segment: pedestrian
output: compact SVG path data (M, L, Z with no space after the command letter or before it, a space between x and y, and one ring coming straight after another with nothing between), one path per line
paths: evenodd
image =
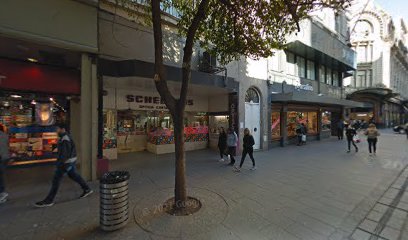
M0 204L6 202L7 200L8 194L5 190L4 175L4 173L6 162L9 158L10 157L9 152L9 146L8 135L6 134L6 130L4 126L0 124Z
M247 153L252 161L252 166L251 170L256 170L255 159L254 161L253 152L253 147L255 143L253 136L251 134L249 129L247 128L245 128L244 133L243 143L243 147L240 165L239 164L239 168L235 168L235 171L240 172L243 164L245 160Z
M298 124L295 131L297 136L298 143L297 146L301 146L303 143L303 138L302 140L304 133L304 129L302 125L300 124Z
M306 143L308 130L306 125L304 123L300 124L302 125L302 129L303 133L302 138L302 144L304 144L305 146Z
M357 136L357 132L355 128L350 124L348 124L348 126L346 128L346 136L348 145L348 149L347 153L350 153L351 144L353 144L354 147L356 152L358 152L358 148L354 140L354 137Z
M230 161L229 165L232 166L234 166L235 162L235 158L234 157L236 154L236 149L238 141L238 139L237 135L233 129L231 128L228 129L227 139L227 143L228 153L230 157Z
M370 123L366 131L365 132L366 137L367 135L367 139L369 147L369 152L370 154L374 153L374 156L376 153L376 145L378 140L378 136L380 136L380 134L376 127L377 126L373 123Z
M35 203L35 207L48 207L54 205L54 200L57 193L62 179L65 174L74 181L80 185L83 190L83 192L79 198L84 198L88 196L93 193L93 192L81 176L77 173L75 165L76 164L77 156L75 145L70 135L68 133L66 124L61 124L57 126L57 132L59 137L58 146L58 155L56 164L56 168L52 182L51 188L46 198L39 202Z
M224 155L227 156L229 155L227 153L226 155L227 141L227 135L224 128L222 127L220 127L219 131L218 146L220 157L220 162L224 162Z
M337 132L338 140L343 140L344 130L344 123L342 119L340 119L337 124ZM352 124L351 122L350 124Z

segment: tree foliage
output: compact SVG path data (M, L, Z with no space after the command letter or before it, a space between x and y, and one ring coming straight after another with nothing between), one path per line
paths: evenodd
M299 29L299 22L303 19L307 18L311 12L316 11L322 8L333 8L336 10L342 10L349 4L349 0L204 0L200 1L194 0L163 0L163 7L175 7L180 14L180 19L178 22L178 28L181 35L186 37L188 29L197 13L198 3L208 1L205 15L205 19L200 25L195 37L206 50L211 51L216 55L221 63L225 64L242 56L257 59L261 57L267 57L272 55L274 49L284 49L286 36Z

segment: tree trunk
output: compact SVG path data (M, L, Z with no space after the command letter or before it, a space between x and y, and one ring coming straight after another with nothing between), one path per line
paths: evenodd
M176 114L177 115L173 116L174 120L175 154L176 159L175 164L175 203L177 208L182 208L186 205L184 204L187 199L186 181L185 170L186 172L185 153L184 128L184 107L180 105L176 109Z

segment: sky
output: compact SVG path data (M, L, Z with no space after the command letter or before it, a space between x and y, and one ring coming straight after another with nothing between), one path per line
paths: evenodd
M408 21L408 0L373 0L376 2L384 9L389 13L391 14L395 21L401 17L406 21Z

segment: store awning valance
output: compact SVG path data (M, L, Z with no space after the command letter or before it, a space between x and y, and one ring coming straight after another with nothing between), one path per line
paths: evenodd
M393 92L392 89L386 88L365 88L367 89L363 89L355 91L348 95L351 97L358 95L374 95L380 97L384 99L392 98L398 96L398 94Z
M326 96L322 96L310 94L304 94L300 92L294 91L295 92L285 93L271 94L271 103L277 102L292 103L315 104L323 106L331 105L334 106L354 107L368 107L365 103L348 100L344 99L340 99Z

